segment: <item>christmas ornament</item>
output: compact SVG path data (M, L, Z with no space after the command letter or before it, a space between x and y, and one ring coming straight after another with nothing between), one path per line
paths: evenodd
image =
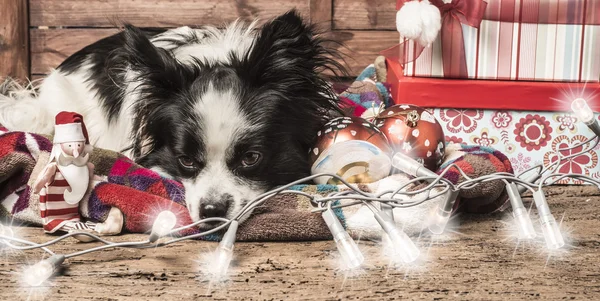
M94 230L102 234L117 234L121 232L123 220L122 212L116 208L112 208L105 223L95 224L82 222L79 213L79 202L84 198L94 178L94 165L88 162L92 150L86 128L81 115L76 113L63 111L55 116L55 134L53 140L54 145L50 157L49 162L33 184L34 193L39 194L40 212L46 233L81 231L82 230L90 231ZM75 236L87 242L89 237L82 236Z
M321 131L317 133L317 141L314 147L310 149L311 174L326 173L336 174L350 183L370 183L388 176L391 169L391 149L385 136L377 127L365 120L357 117L339 117L328 122ZM339 181L332 178L321 177L314 180L319 184L339 184Z
M394 152L402 152L410 156L430 170L437 170L437 168L443 161L445 149L445 137L441 125L430 112L422 108L412 105L395 105L380 112L374 122L387 138Z

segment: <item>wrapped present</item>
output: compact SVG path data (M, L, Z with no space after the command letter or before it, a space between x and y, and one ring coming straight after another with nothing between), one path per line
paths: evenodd
M399 104L408 103L430 108L431 112L442 125L447 143L475 145L494 148L506 154L517 174L541 163L549 164L557 159L556 154L562 149L576 147L572 150L562 151L563 156L578 153L582 148L576 146L595 134L570 111L569 105L549 98L551 94L563 95L562 90L556 87L557 83L477 80L461 80L414 77L404 77L400 63L388 60L387 66L381 66L380 71L391 85L390 91L394 102ZM590 151L560 163L557 170L562 173L576 173L588 175L595 179L600 179L600 147L596 147ZM588 83L586 89L573 83L588 96L588 102L595 111L600 111L600 99L598 87ZM559 184L583 184L580 180L564 179ZM594 116L600 120L600 116Z
M441 30L437 38L429 45L401 38L401 43L385 51L384 55L393 60L398 60L403 66L403 75L408 76L533 81L600 82L600 1L578 0L430 0L431 5L436 6L439 10ZM404 5L413 0L397 0L397 9L401 9ZM406 18L396 22L416 22L420 18Z
M499 110L536 111L569 111L572 100L579 97L586 99L592 109L600 112L600 87L600 83L546 82L498 80L450 79L431 77L405 76L403 65L394 60L386 59L387 71L388 71L386 80L389 85L392 101L397 104L413 103L423 107L438 108L480 109Z

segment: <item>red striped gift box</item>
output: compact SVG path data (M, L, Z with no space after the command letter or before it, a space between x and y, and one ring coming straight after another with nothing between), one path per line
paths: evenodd
M412 41L403 41L387 53L392 52L391 57L397 56L404 65L404 76L411 76L483 79L589 82L600 82L600 0L454 0L448 4L441 0L431 0L432 4L437 5L442 13L442 28L438 39L428 47L422 47ZM409 0L397 0L398 8ZM482 12L469 14L473 7Z
M600 100L597 95L600 88L600 0L454 0L450 2L442 0L429 0L442 12L442 28L437 40L427 48L410 41L401 40L400 44L382 52L387 57L393 98L398 102L415 102L422 106L490 109L563 111L569 108L564 103L575 97L585 97L595 110L600 109ZM398 8L409 0L397 0Z

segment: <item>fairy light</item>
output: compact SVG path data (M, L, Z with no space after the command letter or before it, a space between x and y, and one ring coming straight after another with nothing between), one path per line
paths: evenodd
M513 215L514 219L517 224L518 231L518 235L519 239L533 239L537 236L532 222L529 214L527 210L524 206L518 189L516 184L512 183L506 183L506 189L513 211Z
M442 203L439 204L430 216L428 223L428 228L432 234L439 234L443 233L450 219L455 202L458 196L460 191L456 190L449 190L446 195Z
M149 242L155 242L161 237L165 236L176 226L177 220L175 215L172 211L166 210L159 213L153 224L152 231L149 238Z
M421 164L409 156L401 152L394 153L392 160L392 165L399 170L407 174L418 177L431 177L436 178L438 175L426 168Z
M331 232L342 259L347 269L354 269L360 266L364 261L363 255L354 241L344 229L342 225L332 209L328 209L321 214Z
M10 238L14 237L14 233L11 227L0 224L0 236L2 236ZM0 239L0 246L3 245L4 245L5 240Z
M600 124L597 119L594 118L595 114L589 106L585 99L581 98L576 98L571 105L571 109L577 116L581 121L585 123L596 136L600 136Z
M307 197L320 206L313 212L320 212L333 236L336 245L347 268L357 268L364 262L364 258L357 245L344 228L332 209L361 204L365 202L379 202L381 209L379 217L381 225L385 233L383 238L393 247L398 258L405 262L411 262L419 257L420 252L406 234L396 227L393 218L393 208L405 208L415 206L440 196L427 194L424 199L410 200L411 196L430 191L434 187L444 186L447 193L443 202L438 205L429 221L429 230L434 233L442 233L451 215L455 200L461 190L468 189L485 182L500 180L515 184L507 185L514 211L515 218L520 225L520 238L533 238L534 232L527 212L522 205L520 194L527 190L537 189L534 195L534 201L539 213L543 233L548 249L557 249L563 247L565 243L557 221L551 213L542 188L548 186L565 177L571 177L600 186L600 181L584 175L554 173L546 175L552 166L539 165L541 171L528 178L522 178L506 173L494 173L476 178L470 178L460 167L451 164L439 175L430 171L413 159L398 152L392 159L392 165L398 169L416 177L408 181L389 198L384 195L367 193L351 185L336 174L316 174L293 182L265 193L248 203L240 215L231 220L219 219L222 225L207 231L171 239L165 242L155 243L160 237L168 235L172 232L191 228L201 223L214 222L214 218L204 219L174 230L178 220L173 212L163 211L156 217L149 240L144 241L114 243L95 236L96 240L104 245L65 255L56 255L46 247L78 234L91 235L84 232L67 234L46 243L39 244L22 239L15 238L10 227L0 225L0 243L17 250L28 250L40 248L53 256L26 269L24 275L24 281L31 286L39 286L53 275L66 258L70 258L110 248L127 248L142 249L166 246L180 241L198 238L229 227L215 253L216 257L211 260L213 274L217 277L225 276L233 257L233 246L238 225L238 220L252 208L258 206L268 199L282 193L295 193ZM340 192L324 197L288 189L292 186L311 181L320 177L334 178L347 186L350 191ZM442 177L452 166L465 180L455 185ZM584 109L586 115L580 120L589 122L589 112L586 108L587 104L577 99L573 109ZM411 185L415 185L424 179L431 183L426 187L414 190L401 190ZM590 151L586 149L564 158L559 152L557 162L561 162L569 158ZM596 134L600 133L599 123L593 117L590 126ZM333 201L341 199L356 200L333 206ZM548 185L545 181L536 184L543 174L545 179L557 179ZM393 196L406 195L407 199ZM598 138L597 135L585 143Z
M447 193L442 203L438 205L432 213L427 223L428 225L428 229L434 234L443 234L447 224L450 219L454 205L460 191L451 189ZM437 174L431 171L415 160L407 155L400 152L397 152L392 159L392 165L399 170L410 175L418 177L426 177L430 182L439 177Z
M562 247L565 245L563 237L560 230L559 226L554 217L551 213L543 191L537 189L533 195L534 201L538 211L541 226L543 235L548 249L554 250Z
M54 255L37 263L33 265L26 269L23 273L23 280L27 285L36 287L41 285L53 275L59 267L65 260L65 256L61 255Z
M224 278L227 275L230 264L233 258L233 252L238 226L238 221L233 220L231 223L227 231L224 235L216 250L215 254L214 263L210 270L210 274L217 280Z
M571 107L572 111L576 114L581 121L588 125L593 121L594 117L594 113L589 106L586 101L582 98L577 98L572 102Z
M374 216L377 221L381 226L387 235L387 239L389 239L389 243L393 249L393 255L398 257L402 262L406 263L410 263L416 261L420 254L420 251L414 243L406 233L398 228L388 217L384 217L378 212L373 212Z

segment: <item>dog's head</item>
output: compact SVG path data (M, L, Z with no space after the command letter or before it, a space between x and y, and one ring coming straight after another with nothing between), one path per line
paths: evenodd
M234 218L248 202L274 186L285 184L310 174L307 152L318 130L326 121L330 112L337 111L336 100L327 82L319 76L322 70L330 68L339 70L340 66L331 59L331 52L323 46L323 41L316 37L312 27L305 24L295 12L289 12L265 24L255 32L251 29L229 28L221 33L214 32L210 38L215 39L215 47L230 46L226 53L219 53L211 48L205 55L201 52L195 54L193 48L179 51L191 56L178 58L177 51L156 47L141 30L129 26L124 33L131 69L135 75L136 87L134 93L139 93L141 100L135 104L134 137L133 153L138 162L182 181L186 189L186 200L192 219L197 220L208 217ZM240 47L231 47L231 43L238 43Z

